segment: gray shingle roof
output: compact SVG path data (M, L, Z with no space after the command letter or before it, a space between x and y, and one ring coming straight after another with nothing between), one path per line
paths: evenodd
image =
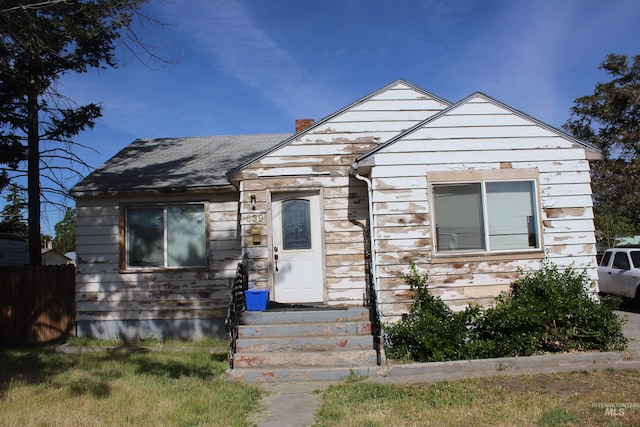
M73 196L79 196L92 194L149 191L173 191L189 189L198 189L229 188L226 172L244 163L288 138L292 134L265 134L261 135L243 135L150 139L137 139L77 184L72 190Z

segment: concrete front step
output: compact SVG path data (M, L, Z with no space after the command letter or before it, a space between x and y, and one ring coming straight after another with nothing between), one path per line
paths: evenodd
M303 352L264 352L236 353L234 360L234 369L241 368L269 368L280 367L285 368L342 367L349 367L372 366L376 365L376 353L371 349L369 350L349 350L327 351Z
M272 310L261 312L243 312L241 318L233 363L234 369L230 369L227 374L230 380L253 382L266 381L284 382L289 381L323 381L344 379L352 374L370 376L378 372L377 355L374 349L368 309L363 307L350 307L341 309L294 310L290 311Z
M273 382L310 382L341 381L353 375L368 377L376 377L384 374L384 368L376 366L369 366L367 367L354 367L312 368L289 368L259 369L247 368L228 370L226 373L226 379L233 381L241 381L250 383Z
M295 324L306 323L331 323L369 321L369 309L365 307L351 307L347 309L327 309L308 311L302 311L298 310L292 311L246 311L242 313L241 324L246 325L285 324L291 323Z
M327 336L346 335L371 335L371 326L369 322L361 322L320 323L278 324L248 325L240 325L238 332L239 338L283 337Z
M373 337L370 335L341 335L337 336L303 336L292 339L288 337L246 338L239 339L236 344L236 351L244 353L263 352L318 351L350 349L372 349L373 345Z

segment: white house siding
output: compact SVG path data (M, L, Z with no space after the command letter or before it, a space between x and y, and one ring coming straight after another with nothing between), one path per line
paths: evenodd
M76 294L76 317L79 336L118 337L134 338L147 336L193 338L224 335L223 321L228 304L229 291L241 255L237 213L238 195L233 193L197 195L188 196L143 196L112 198L77 198L76 247L77 259ZM166 270L120 271L120 205L134 203L169 203L179 201L208 202L209 224L208 270Z
M488 304L519 276L518 270L526 272L536 270L544 256L561 266L573 265L586 271L591 279L596 279L595 241L588 160L584 147L552 130L500 106L482 96L478 96L425 124L422 128L404 136L362 161L363 166L372 166L371 177L374 193L373 200L376 265L376 275L383 316L395 317L405 312L411 300L410 289L401 276L408 271L409 262L415 261L421 272L428 272L431 289L454 308L461 308L470 302ZM518 169L529 174L536 173L539 190L539 210L544 253L513 253L501 255L467 255L439 257L433 255L428 190L428 177L441 172L462 171L493 171L497 174Z
M355 158L445 108L447 104L402 82L398 82L370 97L365 98L336 115L321 122L296 138L241 170L233 179L241 181L241 211L243 219L246 214L264 213L265 224L242 224L244 243L250 255L250 286L271 290L273 269L267 221L270 217L269 195L273 192L318 189L323 202L323 222L325 257L325 302L329 304L361 304L365 286L365 241L368 218L367 185L348 174ZM257 245L252 244L252 232L260 229L261 243ZM251 194L256 196L255 211L249 203Z

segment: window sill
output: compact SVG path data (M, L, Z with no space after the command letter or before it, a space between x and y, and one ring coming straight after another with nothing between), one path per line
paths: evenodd
M540 249L533 250L524 252L520 251L516 252L484 253L466 253L444 254L434 254L431 261L432 264L440 264L458 262L467 262L471 261L475 262L490 261L518 260L531 259L544 259L545 255L544 251Z
M141 268L120 268L119 271L120 274L126 274L149 273L164 273L171 272L169 273L190 272L205 272L209 271L208 267L176 267L172 268L168 267L145 267Z

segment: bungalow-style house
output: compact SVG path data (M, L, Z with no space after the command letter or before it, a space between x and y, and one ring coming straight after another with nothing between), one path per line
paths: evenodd
M545 256L561 266L575 265L596 280L596 252L588 160L600 158L599 150L483 94L475 93L453 104L400 79L318 121L300 121L295 134L222 136L136 140L73 188L77 206L77 335L110 337L115 335L200 337L224 335L223 323L237 266L246 253L249 288L267 289L272 303L335 306L360 306L370 284L377 294L377 312L385 321L400 318L411 302L411 291L402 277L412 260L430 276L431 289L453 308L460 308L471 302L487 304L523 272L536 270Z

